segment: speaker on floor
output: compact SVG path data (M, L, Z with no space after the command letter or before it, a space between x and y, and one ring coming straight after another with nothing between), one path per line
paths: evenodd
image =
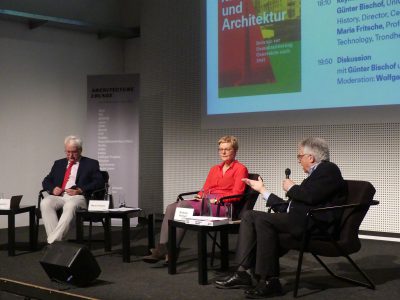
M44 255L40 262L40 263L51 280L59 281L79 286L86 286L95 280L101 272L99 265L88 248L84 246L65 242L57 242L48 246Z

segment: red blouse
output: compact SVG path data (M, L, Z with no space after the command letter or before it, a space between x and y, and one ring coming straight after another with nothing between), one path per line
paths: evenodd
M223 172L224 161L220 164L213 166L210 170L202 190L207 192L216 196L216 199L226 196L240 194L244 193L245 187L245 183L240 179L248 177L248 171L246 167L238 161L236 160L231 163L230 167L226 171L224 175ZM237 201L241 198L228 199L231 201ZM201 196L201 193L198 194Z

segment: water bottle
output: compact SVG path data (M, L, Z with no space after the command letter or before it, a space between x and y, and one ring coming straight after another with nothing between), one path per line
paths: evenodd
M207 205L207 214L208 216L212 216L212 207L210 196L207 197L207 203L206 201Z
M199 192L200 198L199 200L200 204L199 215L202 216L203 216L203 209L204 211L203 207L204 201L203 203L204 195L204 189L201 189Z
M209 191L207 190L202 190L201 205L201 213L199 213L203 216L209 216L210 214L210 208Z
M227 217L229 221L232 221L232 217L233 209L232 203L225 203L225 213L226 219Z
M105 195L105 199L103 200L108 201L109 205L109 209L113 209L114 207L112 195L110 193L106 193Z
M109 209L113 209L114 208L113 199L111 192L111 188L110 186L106 184L106 191L104 196L104 200L107 201L108 201L109 205Z

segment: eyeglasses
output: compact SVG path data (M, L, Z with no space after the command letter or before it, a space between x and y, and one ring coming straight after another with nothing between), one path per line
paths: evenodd
M298 154L297 157L298 161L301 161L304 156L307 155L312 155L310 154Z
M233 148L218 148L218 152L221 152L219 153L224 152L229 152L233 151Z
M66 154L76 154L80 151L76 150L74 151L65 151Z

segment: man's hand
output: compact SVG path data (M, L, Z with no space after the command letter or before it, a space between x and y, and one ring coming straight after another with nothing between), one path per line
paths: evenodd
M62 194L63 190L59 187L55 187L52 192L53 195L58 196Z
M258 180L252 180L247 178L243 178L242 181L246 184L248 185L253 189L257 191L262 194L267 191L265 187L261 178L262 177L258 177Z
M285 192L289 191L291 187L295 185L295 183L290 179L284 179L282 183L282 187Z
M82 194L82 190L80 188L76 188L74 189L66 189L65 192L69 195L71 196L80 195Z

